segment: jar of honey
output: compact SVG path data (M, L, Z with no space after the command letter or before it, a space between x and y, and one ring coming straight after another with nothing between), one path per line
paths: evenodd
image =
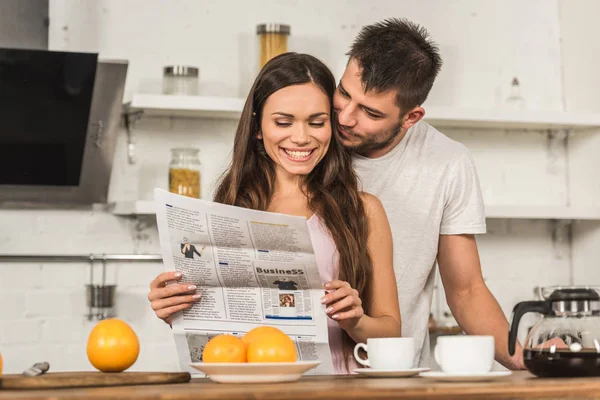
M199 149L191 148L173 148L171 151L171 161L169 167L169 192L195 198L200 198L201 194L200 189L201 177L199 153Z

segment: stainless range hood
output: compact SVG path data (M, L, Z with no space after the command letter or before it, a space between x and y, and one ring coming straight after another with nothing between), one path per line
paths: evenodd
M128 65L127 61L110 61L98 60L97 54L86 53L0 48L0 205L41 206L85 205L107 202L112 165L121 115L123 94Z

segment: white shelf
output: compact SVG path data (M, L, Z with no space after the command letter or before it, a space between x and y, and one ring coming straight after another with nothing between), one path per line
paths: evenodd
M442 127L455 127L489 129L591 129L595 128L600 129L600 114L563 112L517 111L497 109L471 109L427 106L425 120L432 125ZM155 116L236 119L240 116L245 100L240 98L195 96L183 96L152 94L134 94L130 106L131 111L144 111L145 115Z
M154 116L171 116L184 117L207 118L238 119L242 111L245 100L238 98L195 96L162 95L150 94L134 94L130 106L130 111L143 111L145 115Z
M486 217L494 219L547 219L570 220L600 220L600 207L578 207L556 206L515 206L493 205L485 205Z
M486 208L486 217L492 219L545 219L588 220L600 220L600 207L594 208L576 208L560 206L516 206L488 205ZM154 201L133 201L131 202L121 202L113 204L112 213L116 215L152 215L156 213Z
M600 114L564 112L520 111L493 109L469 109L438 107L425 107L426 113L424 119L432 125L443 127L485 128L494 129L531 129L535 130L544 129L600 129Z
M141 201L120 202L114 203L111 210L112 214L125 216L128 215L152 215L156 214L155 204L154 201L149 201L139 200Z

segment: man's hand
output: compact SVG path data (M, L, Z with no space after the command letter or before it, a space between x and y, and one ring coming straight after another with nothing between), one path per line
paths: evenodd
M570 348L569 347L561 338L555 337L549 340L544 342L541 344L537 346L535 346L535 349L547 349L553 347L560 349Z

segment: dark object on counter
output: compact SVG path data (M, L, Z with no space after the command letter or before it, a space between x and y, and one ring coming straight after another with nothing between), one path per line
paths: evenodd
M600 289L596 288L571 286L542 288L543 301L529 301L518 303L513 310L513 316L509 336L509 354L514 356L519 322L525 313L532 312L540 313L542 317L531 329L527 336L524 347L524 362L527 369L536 376L543 377L569 377L600 376Z

